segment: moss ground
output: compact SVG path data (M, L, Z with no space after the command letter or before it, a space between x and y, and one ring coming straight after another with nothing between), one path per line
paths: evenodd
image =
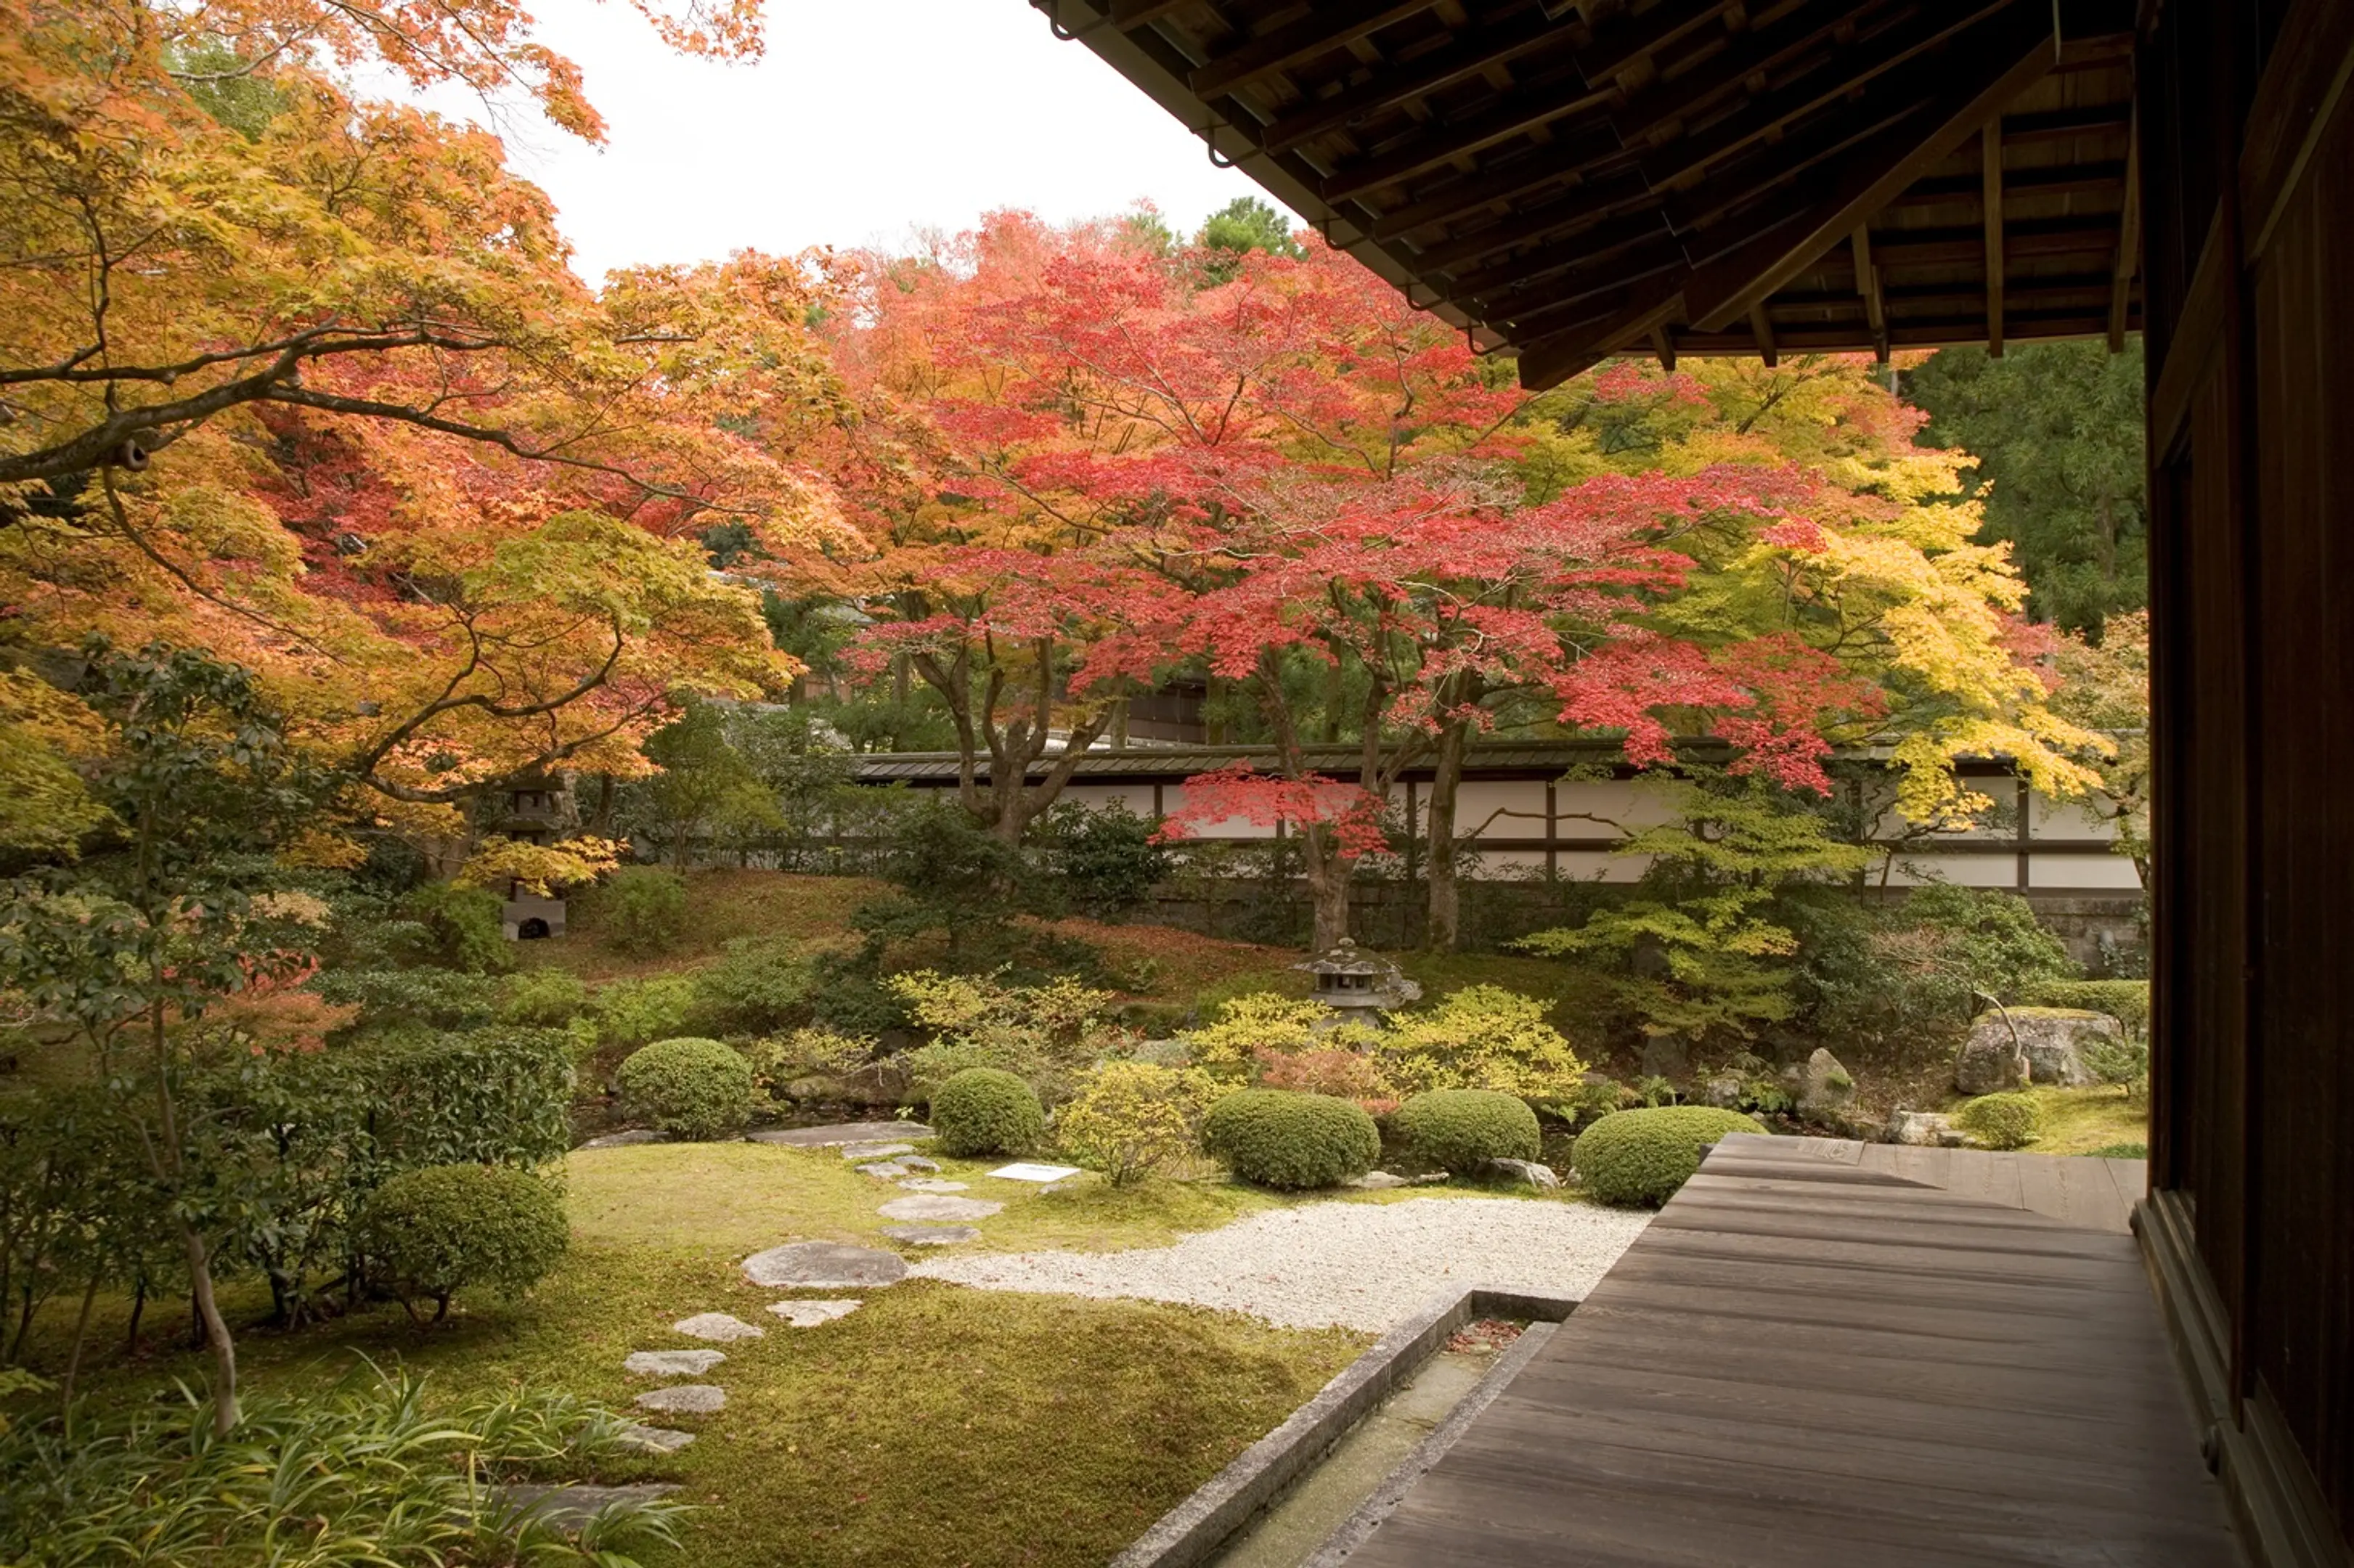
M578 1153L568 1164L574 1251L526 1303L461 1300L449 1324L419 1331L394 1307L368 1309L299 1333L246 1330L239 1349L249 1387L291 1389L329 1382L362 1356L429 1371L436 1395L450 1398L519 1384L564 1390L623 1409L643 1384L620 1371L629 1351L686 1345L667 1325L694 1311L724 1310L769 1329L764 1339L736 1343L709 1379L728 1391L728 1408L712 1416L673 1418L700 1439L676 1457L631 1462L596 1478L675 1480L698 1509L681 1552L648 1568L755 1568L897 1563L1037 1568L1098 1563L1303 1402L1369 1341L1358 1333L1278 1330L1248 1318L1172 1306L981 1292L921 1279L868 1293L859 1312L813 1330L791 1330L762 1311L778 1294L745 1284L734 1265L750 1248L808 1236L871 1241L886 1189L833 1155L738 1144L653 1146ZM1069 1194L1011 1193L1006 1213L984 1224L994 1245L1148 1245L1277 1201L1225 1184L1159 1182L1123 1192L1084 1183ZM119 1406L202 1376L202 1359L178 1347L174 1312L151 1312L146 1355L99 1366L88 1383L101 1404ZM93 1342L120 1344L123 1304L103 1304ZM262 1303L240 1295L232 1307L250 1318ZM36 1365L62 1350L48 1335Z
M2027 1152L2063 1155L2084 1155L2132 1144L2146 1144L2147 1134L2147 1100L2127 1097L2122 1089L2106 1086L2083 1088L2040 1087L2030 1091L2042 1110L2043 1130Z

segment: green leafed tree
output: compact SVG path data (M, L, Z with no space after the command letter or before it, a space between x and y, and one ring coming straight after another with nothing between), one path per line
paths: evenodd
M2030 589L2031 617L2097 638L2107 617L2145 607L2147 558L2143 353L2137 338L2121 354L2110 355L2102 344L2070 342L2021 345L1995 360L1978 348L1946 349L1908 375L1905 394L1932 418L1923 438L1930 444L1964 449L1978 459L1973 484L1984 504L1983 541L2010 541Z

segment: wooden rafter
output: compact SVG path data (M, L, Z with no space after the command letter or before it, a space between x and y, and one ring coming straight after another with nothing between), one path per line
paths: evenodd
M1250 39L1193 72L1188 83L1193 91L1205 100L1228 92L1327 52L1345 47L1394 23L1431 8L1438 0L1394 0L1386 5L1326 7L1301 19Z
M1999 119L1989 121L1981 132L1982 202L1984 216L1988 351L1991 356L2001 357L2004 345L2003 325L2006 270L2003 225L2004 210L2003 144Z
M2128 321L2132 286L2140 253L2140 186L2137 124L2130 124L2125 182L2126 188L2112 275L2106 340L2112 354L2123 351Z
M1884 365L1890 357L1891 346L1880 272L1873 257L1868 226L1861 223L1850 233L1850 250L1856 276L1856 291L1863 302L1867 324L1871 332L1877 358Z
M1543 7L1533 7L1499 24L1466 30L1456 42L1372 76L1365 83L1313 101L1280 116L1268 126L1265 145L1270 153L1287 152L1363 117L1413 100L1570 37L1572 23L1548 16Z
M1772 324L1763 302L1751 306L1748 319L1756 350L1764 364L1770 368L1777 366L1778 358Z
M1564 92L1551 88L1534 88L1511 95L1486 111L1419 136L1401 148L1346 165L1322 182L1321 193L1328 201L1346 200L1416 175L1534 131L1581 115L1596 117L1611 101L1607 94L1587 90Z

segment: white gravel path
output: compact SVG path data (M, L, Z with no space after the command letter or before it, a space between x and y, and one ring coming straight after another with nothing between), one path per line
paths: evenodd
M1049 1252L950 1256L916 1264L909 1273L984 1288L1175 1301L1249 1313L1280 1325L1384 1330L1444 1289L1483 1286L1582 1297L1641 1231L1649 1214L1587 1205L1517 1199L1426 1198L1385 1204L1329 1202L1265 1212L1161 1248L1101 1253Z

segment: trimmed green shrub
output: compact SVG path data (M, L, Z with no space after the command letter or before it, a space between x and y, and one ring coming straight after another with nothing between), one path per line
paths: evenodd
M502 972L513 964L513 945L504 938L502 898L488 889L439 882L416 888L402 900L399 913L415 925L416 936L410 943L409 961L472 973Z
M1573 1147L1572 1164L1588 1192L1602 1202L1657 1206L1667 1202L1699 1168L1707 1149L1729 1134L1760 1132L1764 1128L1752 1118L1736 1112L1704 1107L1680 1106L1623 1110L1605 1116L1581 1134Z
M929 1118L942 1151L956 1157L1030 1152L1044 1137L1044 1114L1038 1096L1023 1079L1011 1072L991 1067L973 1067L949 1075L930 1095Z
M692 1017L696 1026L717 1033L756 1034L775 1033L807 1022L817 981L815 968L798 943L784 938L751 937L728 940L719 959L693 975Z
M461 1289L482 1286L512 1299L526 1291L555 1266L569 1243L561 1196L547 1181L514 1167L460 1164L430 1167L397 1174L369 1194L361 1208L355 1238L375 1282L397 1295L414 1320L420 1299L435 1303L434 1321L445 1317L451 1297Z
M674 946L684 929L686 916L686 887L684 880L673 873L652 867L634 866L614 870L592 898L608 945L625 954L642 957L663 953Z
M1202 1141L1204 1150L1228 1166L1237 1177L1258 1185L1288 1190L1328 1187L1369 1170L1380 1155L1380 1137L1373 1118L1353 1102L1326 1096L1278 1090L1248 1089L1218 1099L1203 1119Z
M633 1053L621 1064L615 1079L626 1112L673 1135L693 1139L718 1139L741 1132L753 1109L756 1083L752 1065L742 1054L719 1041L694 1037L658 1041Z
M598 1040L604 1045L634 1047L681 1035L686 1029L695 997L694 980L683 975L660 975L640 980L615 980L597 990L588 1012Z
M1965 1103L1954 1116L1954 1124L1986 1148L1996 1150L2016 1150L2034 1141L2041 1131L2041 1106L2031 1095L2020 1092L2003 1092L1982 1096Z
M2129 1033L2141 1036L2148 1031L2150 983L2146 980L2042 980L2026 987L2022 999L2028 1004L2102 1012L2118 1020Z
M1397 1112L1391 1126L1419 1155L1455 1175L1474 1174L1496 1159L1537 1160L1541 1153L1541 1132L1535 1114L1525 1102L1513 1096L1490 1089L1437 1090L1408 1098Z

